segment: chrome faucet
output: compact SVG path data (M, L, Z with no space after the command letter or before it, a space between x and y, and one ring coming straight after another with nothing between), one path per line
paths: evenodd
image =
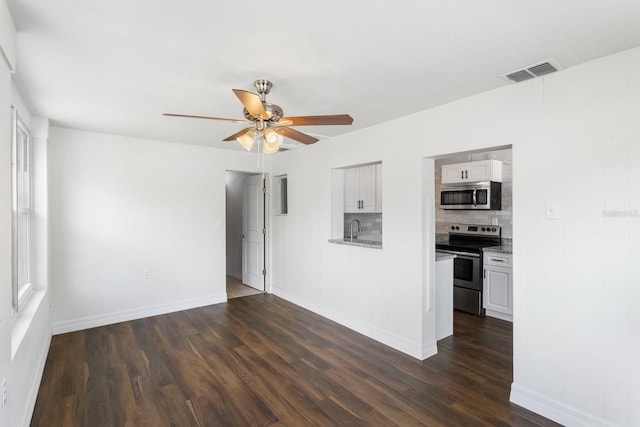
M353 225L356 224L357 224L357 226L356 233L361 232L361 225L359 220L357 219L353 219L350 224L350 240L352 243L353 239Z

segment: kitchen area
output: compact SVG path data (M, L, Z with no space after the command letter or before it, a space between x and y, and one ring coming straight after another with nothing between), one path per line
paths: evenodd
M512 148L452 155L435 159L435 197L436 287L436 339L439 340L453 334L453 309L479 316L489 316L513 322L512 239L513 234L512 211Z
M350 166L332 170L332 192L333 196L332 207L332 237L329 242L338 244L376 249L382 249L382 162L377 162Z

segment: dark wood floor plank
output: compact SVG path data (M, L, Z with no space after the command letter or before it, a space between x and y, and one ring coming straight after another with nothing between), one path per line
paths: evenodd
M32 420L32 426L263 426L340 425L363 426L550 426L555 424L508 401L512 375L512 329L510 323L455 312L454 335L439 342L439 354L424 361L419 361L272 295L258 294L221 304L66 334L53 337Z

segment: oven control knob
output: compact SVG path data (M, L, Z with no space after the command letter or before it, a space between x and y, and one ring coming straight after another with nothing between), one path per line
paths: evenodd
M456 227L455 226L451 226L451 229L454 230L455 230Z
M496 228L493 228L492 231L495 232L496 230Z
M458 230L459 230L459 226L456 226L455 229Z
M489 231L484 228L486 227L482 227L481 230L482 232L487 231Z

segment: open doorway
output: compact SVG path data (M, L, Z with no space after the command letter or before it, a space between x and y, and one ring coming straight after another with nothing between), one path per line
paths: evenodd
M226 275L227 299L263 293L265 289L265 261L266 257L265 232L265 194L263 190L265 183L261 174L232 171L226 171Z
M513 297L512 252L513 228L512 224L513 200L512 146L500 146L460 153L454 153L426 159L423 163L425 245L428 249L428 261L435 273L430 279L435 315L435 331L436 341L456 333L453 326L455 318L471 313L470 322L475 322L479 325L498 324L491 319L499 319L508 323L503 324L505 330L511 330L513 319ZM454 203L450 203L450 196L455 198ZM464 199L470 193L470 201ZM431 252L435 246L436 256ZM456 310L454 316L452 305Z

